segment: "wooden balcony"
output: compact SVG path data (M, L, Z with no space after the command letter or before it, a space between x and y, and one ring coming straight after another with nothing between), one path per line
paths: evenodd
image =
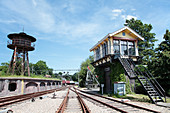
M35 48L35 44L28 40L18 39L16 40L8 40L7 43L7 47L14 50L15 49L15 45L18 49L23 49L27 51L33 51Z

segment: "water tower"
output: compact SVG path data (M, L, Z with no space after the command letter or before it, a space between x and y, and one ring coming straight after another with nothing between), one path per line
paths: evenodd
M17 33L9 34L8 37L10 40L8 40L7 45L8 48L13 50L13 54L9 65L8 72L6 73L12 73L14 76L14 72L16 74L23 75L27 72L28 72L28 76L30 76L29 62L28 51L33 51L35 46L35 44L33 42L37 41L36 40L35 38L23 32L19 33Z

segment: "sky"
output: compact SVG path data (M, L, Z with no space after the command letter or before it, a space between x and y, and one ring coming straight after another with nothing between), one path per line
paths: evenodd
M170 6L170 0L0 0L0 63L10 61L13 51L7 48L7 42L8 40L7 35L11 33L17 33L22 32L24 27L24 32L36 38L35 47L34 51L29 52L29 59L31 63L35 63L41 60L45 61L50 68L57 69L79 69L82 62L91 55L94 54L88 50L93 46L100 40L109 33L111 33L123 27L126 19L130 19L133 18L138 19L147 24L152 24L153 28L151 32L155 33L158 40L155 44L157 46L163 39L166 29L170 29L170 12L169 14Z

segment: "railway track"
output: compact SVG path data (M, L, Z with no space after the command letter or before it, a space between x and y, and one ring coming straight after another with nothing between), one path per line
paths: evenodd
M135 112L142 113L149 112L160 113L160 112L147 108L132 104L116 100L112 98L106 97L99 95L83 91L75 88L79 94L80 95L85 99L86 99L91 102L95 104L97 104L102 107L108 106L106 107L111 108L117 111L117 112L128 113L134 113L132 112L137 113Z
M35 97L37 97L50 93L64 89L66 87L62 88L61 88L49 90L45 91L32 93L21 95L6 97L0 98L0 108L5 106L13 104L19 102L24 101L30 99L34 100Z
M66 89L67 87L63 87L65 88L56 89L40 92L27 94L25 95L21 95L3 98L0 98L0 108L4 106L30 99L44 95L50 93L64 89L65 89L64 92L66 93L61 93L63 100L60 100L61 103L57 111L54 112L59 113L64 113L62 112L69 113L82 113L99 112L113 112L132 113L136 113L137 112L142 113L151 112L158 113L160 112L151 109L142 107L137 105L135 105L128 103L116 100L112 98L106 97L104 97L100 95L94 94L87 92L74 88L68 87L68 92ZM67 94L66 95L66 96L63 95ZM56 109L55 107L54 110Z
M64 113L62 112L71 113L69 112L76 113L90 113L90 111L87 106L77 92L78 91L76 91L73 89L69 88L67 93L64 99L63 100L63 101L60 106L56 112L57 113Z

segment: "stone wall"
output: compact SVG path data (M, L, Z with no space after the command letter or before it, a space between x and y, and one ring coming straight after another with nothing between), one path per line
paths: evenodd
M0 78L0 97L11 96L25 94L37 92L53 89L58 88L62 86L62 82L59 80L48 80L44 79L28 78L9 78L5 77L7 78Z

